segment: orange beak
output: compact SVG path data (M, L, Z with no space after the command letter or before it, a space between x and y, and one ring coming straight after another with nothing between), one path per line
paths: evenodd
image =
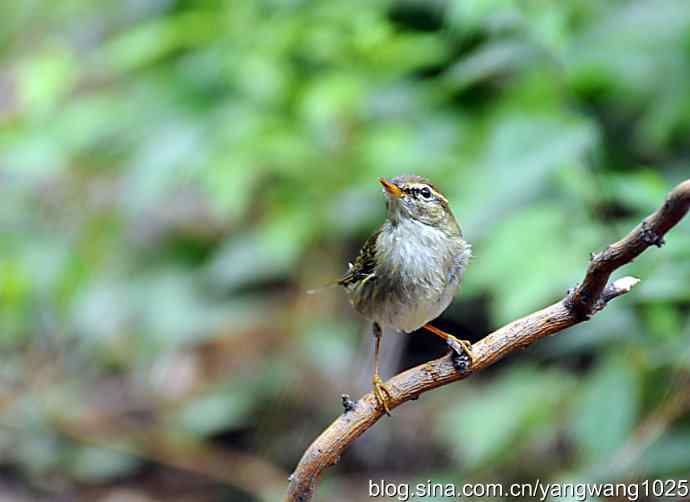
M398 186L382 177L378 179L388 194L394 197L399 198L403 197L403 192Z

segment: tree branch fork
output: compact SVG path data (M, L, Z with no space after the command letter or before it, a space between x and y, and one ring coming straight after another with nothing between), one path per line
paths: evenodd
M662 206L646 218L627 235L598 253L593 253L583 281L558 302L508 324L486 336L472 346L473 364L466 372L460 372L453 366L452 353L400 373L386 382L387 388L391 391L389 404L392 409L407 401L416 399L423 393L469 376L493 364L511 352L528 346L540 339L587 320L604 308L612 300L631 291L640 281L636 278L628 276L609 282L611 274L620 267L632 261L650 246L661 247L664 243L664 235L686 215L690 207L690 178L676 186L667 196ZM355 402L344 399L345 411L308 447L290 478L286 502L307 502L312 499L321 472L338 462L343 451L374 424L384 413L371 392Z

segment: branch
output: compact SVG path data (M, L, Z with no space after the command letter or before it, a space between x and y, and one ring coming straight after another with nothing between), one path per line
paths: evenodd
M394 408L407 401L416 399L422 393L467 377L491 365L511 352L525 347L540 339L563 330L588 319L607 305L609 301L630 291L640 281L632 277L624 277L609 284L610 275L621 266L630 262L651 245L662 246L664 235L684 217L690 207L690 180L686 180L670 192L661 208L646 218L625 237L599 253L593 254L583 282L571 291L560 301L498 329L472 346L474 360L471 369L462 373L455 369L452 360L452 353L403 372L385 382L391 393L390 407ZM320 473L329 466L336 464L344 450L375 423L384 414L372 393L368 393L355 403L348 402L344 412L308 447L291 477L285 502L307 502L312 499Z

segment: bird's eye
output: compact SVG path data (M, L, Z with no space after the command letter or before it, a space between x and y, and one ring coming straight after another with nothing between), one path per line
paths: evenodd
M424 198L428 199L430 198L432 194L430 189L427 187L423 187L422 189L421 187L420 193Z

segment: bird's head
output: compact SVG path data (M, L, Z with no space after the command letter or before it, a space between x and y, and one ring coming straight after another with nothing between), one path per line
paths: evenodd
M450 233L460 232L458 226L445 196L426 179L415 175L402 175L391 179L380 178L379 181L382 185L387 198L387 205L388 217L392 223L396 224L407 219L412 219L427 225L438 228Z

